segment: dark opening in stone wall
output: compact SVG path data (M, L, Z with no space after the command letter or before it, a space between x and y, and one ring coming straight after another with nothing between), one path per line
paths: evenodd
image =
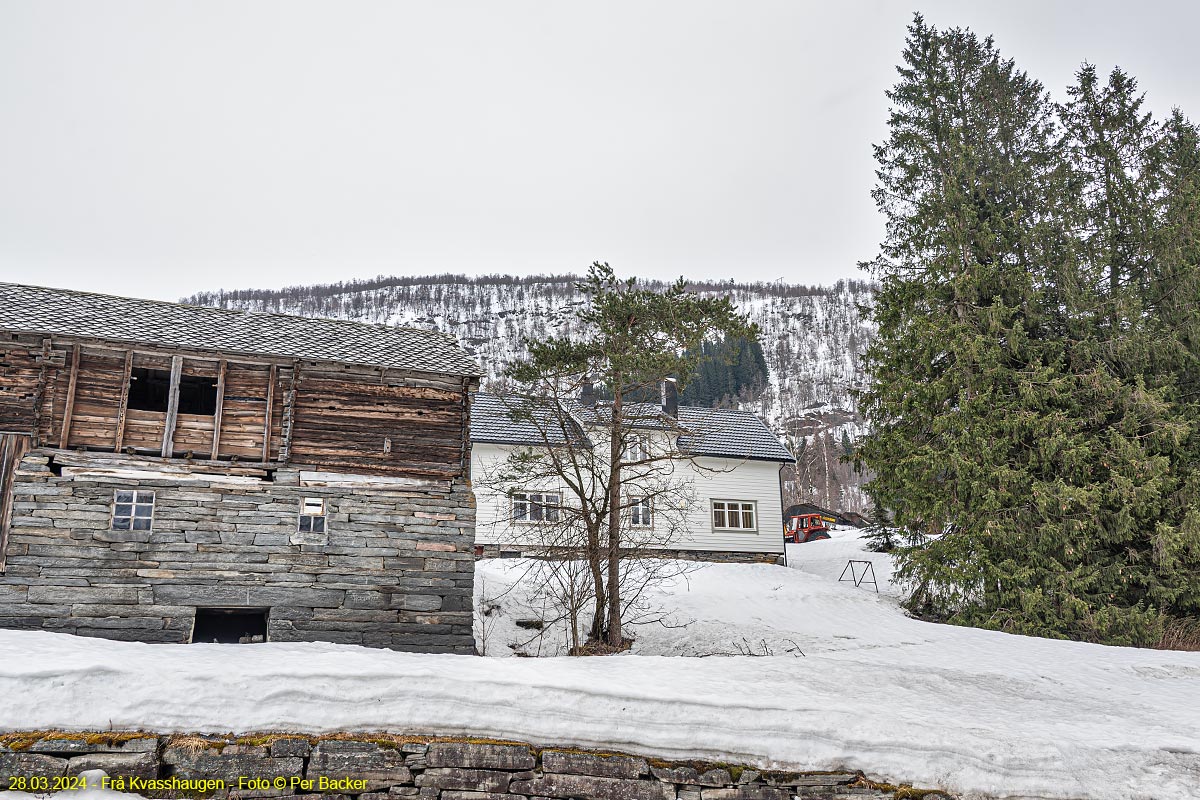
M197 608L191 641L195 643L253 643L266 641L269 609Z

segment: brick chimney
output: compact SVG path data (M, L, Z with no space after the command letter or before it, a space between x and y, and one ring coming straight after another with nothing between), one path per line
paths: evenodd
M678 417L678 392L676 379L673 377L668 377L662 383L661 392L662 404L662 410L664 414L674 419Z
M593 381L587 379L582 385L580 397L582 404L589 407L595 405L596 400Z

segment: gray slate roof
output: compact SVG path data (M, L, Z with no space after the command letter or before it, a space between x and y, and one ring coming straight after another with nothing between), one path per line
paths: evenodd
M471 438L472 442L523 445L543 444L547 439L554 445L566 444L568 432L575 441L590 447L590 443L581 428L572 425L570 431L563 431L568 418L556 418L549 406L516 399L503 399L490 393L480 392L474 395L471 413Z
M681 406L678 413L678 424L686 432L680 435L678 445L681 451L695 455L794 463L794 458L758 416L747 411ZM555 427L519 419L513 419L505 402L493 395L481 392L475 395L471 420L471 438L473 442L524 445L542 444L541 427ZM661 428L667 427L656 421L662 416L651 412L658 407L645 404L630 404L630 410L645 421L638 423L638 427ZM580 405L572 406L572 413L585 424L599 423L604 415L604 406L600 404L594 409ZM543 419L553 420L547 410Z
M794 462L795 458L758 416L750 412L738 410L680 406L678 416L680 426L695 434L691 436L681 435L678 444L680 451L703 455L787 462Z
M0 329L16 332L95 338L150 345L328 361L467 376L480 376L480 367L460 348L453 337L435 331L276 314L253 313L0 282Z

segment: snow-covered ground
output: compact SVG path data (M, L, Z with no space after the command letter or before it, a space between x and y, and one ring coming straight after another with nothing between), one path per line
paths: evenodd
M850 768L974 796L1081 798L1200 798L1200 653L1163 652L1052 641L919 622L905 617L885 580L891 569L887 556L863 553L857 538L843 533L837 539L790 548L791 568L763 565L706 565L674 580L657 598L674 609L667 621L638 627L634 653L608 658L501 659L405 654L326 644L154 645L114 643L49 633L0 631L0 729L142 729L207 732L381 730L473 735L810 769ZM498 653L525 630L509 623L523 614L520 586L500 600L488 650ZM849 557L872 559L883 591L836 581ZM519 574L518 562L483 562L478 571L494 592ZM773 653L765 656L719 655L732 652Z

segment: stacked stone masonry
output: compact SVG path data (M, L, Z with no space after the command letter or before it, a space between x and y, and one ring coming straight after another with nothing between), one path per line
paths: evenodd
M322 641L428 652L473 653L472 608L474 501L466 480L421 481L411 487L380 485L367 488L303 483L299 466L280 467L258 478L238 477L174 459L170 475L129 468L140 459L97 458L97 468L64 468L54 460L82 455L35 449L25 456L15 474L6 566L0 576L0 628L41 629L120 640L173 643L190 642L197 608L250 609L267 614L267 641ZM155 492L152 530L112 530L114 491L134 489ZM319 533L298 531L298 514L303 497L326 500L326 531Z
M652 554L654 558L672 559L686 561L745 564L750 563L784 564L784 556L773 553L699 550L655 549ZM534 558L545 557L547 551L541 550L525 552L515 546L509 547L492 544L475 545L475 556L482 559L530 557Z
M39 788L30 781L49 782L89 770L104 770L107 787L151 797L294 798L329 800L607 800L857 800L867 798L950 800L944 792L892 786L873 781L859 772L774 772L724 764L673 763L629 755L534 747L527 744L441 741L418 737L344 735L328 738L276 735L249 737L156 736L145 734L11 734L0 736L0 774L14 788Z

